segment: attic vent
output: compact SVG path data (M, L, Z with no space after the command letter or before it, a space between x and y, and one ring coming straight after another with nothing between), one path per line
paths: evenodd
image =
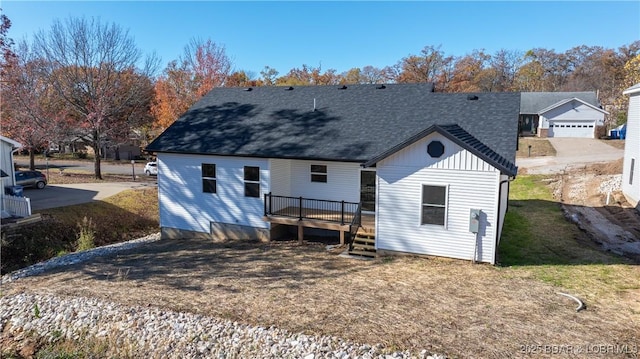
M347 88L346 84L345 86L344 84L343 86L338 89L341 90L346 90Z
M250 87L249 87L244 90L246 91L250 91L254 90Z
M479 99L480 98L476 95L468 95L467 98L467 100L472 100L474 101Z
M290 86L289 87L284 90L286 91L292 91L294 88Z
M384 89L387 87L383 84L381 85L376 87L376 89Z

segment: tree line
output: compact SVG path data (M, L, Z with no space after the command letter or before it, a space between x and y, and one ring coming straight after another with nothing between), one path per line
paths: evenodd
M193 104L213 88L218 87L335 85L432 82L438 92L578 91L597 91L602 105L610 114L607 122L611 126L625 122L627 100L621 91L640 82L640 40L615 49L583 45L562 52L541 48L524 51L502 49L491 54L479 48L461 56L447 55L439 46L427 45L418 53L405 56L395 64L383 67L366 66L342 72L304 64L282 75L274 68L266 66L258 73L246 70L236 70L224 47L209 39L191 39L180 58L171 61L160 71L160 61L153 55L143 54L126 30L115 24L103 23L96 19L76 18L55 21L50 29L38 31L31 41L23 40L16 45L6 34L12 23L5 15L0 15L0 76L2 133L19 141L30 151L32 168L36 151L71 138L77 139L94 150L95 156L95 178L101 178L100 153L107 147L120 145L135 137L145 144L167 127Z

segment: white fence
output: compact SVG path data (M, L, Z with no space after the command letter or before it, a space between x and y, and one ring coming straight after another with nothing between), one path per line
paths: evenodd
M32 214L31 210L31 206L30 199L25 197L18 197L9 195L5 195L3 198L2 209L7 212L13 216L18 217L28 217Z

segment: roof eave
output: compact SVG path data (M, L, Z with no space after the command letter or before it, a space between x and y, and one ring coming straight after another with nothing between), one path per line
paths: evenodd
M558 102L546 108L539 111L537 115L541 115L554 109L572 101L575 100L585 105L606 115L610 114L606 111L578 98L574 97L575 98L566 99Z
M177 151L157 150L153 150L145 149L147 152L171 154L188 155L208 156L231 157L259 158L266 159L277 159L296 160L313 161L336 162L358 163L362 164L366 159L345 159L321 157L301 156L270 156L266 155L244 154L230 154L194 152Z
M623 91L623 94L626 95L632 94L640 92L640 83L639 83Z
M432 125L432 126L411 137L405 141L374 157L363 164L363 167L371 167L380 161L396 153L423 138L434 132L437 132L445 137L488 163L497 169L503 174L513 177L517 176L517 166L510 161L506 160L509 165L507 166L490 158L483 153L468 145L444 129L439 125Z

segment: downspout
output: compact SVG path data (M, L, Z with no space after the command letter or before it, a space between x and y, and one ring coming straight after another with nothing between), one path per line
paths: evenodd
M515 180L515 177L510 177L505 180L501 180L499 184L499 192L497 210L497 216L498 222L500 221L501 205L502 191L503 193L502 184ZM501 224L504 223L499 223L496 229L495 240L495 248L494 253L493 264L495 265L497 261L497 257L499 241L500 232ZM508 209L508 197L507 199L507 211ZM507 197L509 194L507 192ZM502 222L504 222L504 218L503 220ZM506 211L505 214L506 216Z

